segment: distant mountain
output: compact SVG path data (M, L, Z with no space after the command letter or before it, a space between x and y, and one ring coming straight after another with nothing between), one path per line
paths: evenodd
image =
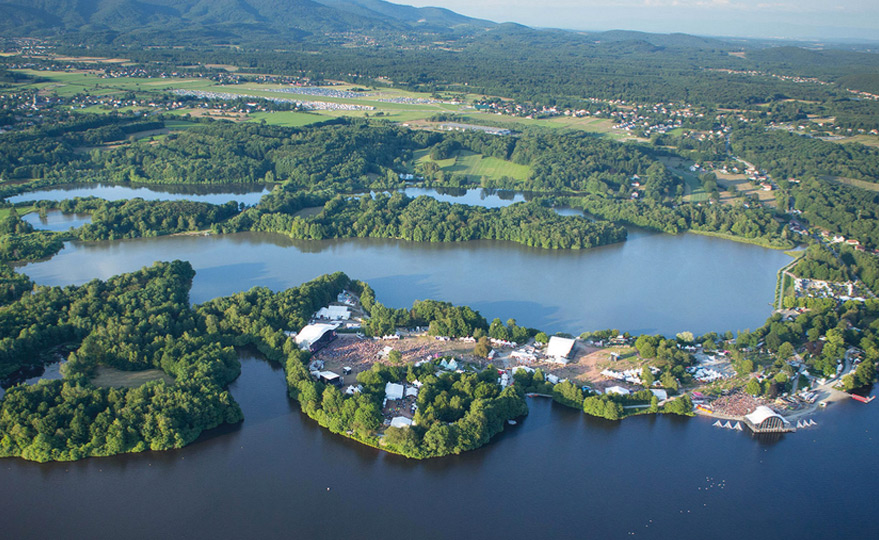
M495 22L471 18L443 8L431 7L418 8L411 6L397 4L380 0L315 0L321 4L338 9L345 12L363 15L373 18L385 17L406 23L442 27L471 26L479 28L490 28L496 26Z
M588 38L595 42L607 43L622 42L639 42L649 44L655 47L674 48L721 49L740 48L727 42L717 39L678 33L668 34L656 34L636 31L618 30L607 31L587 34Z
M79 34L84 36L105 35L113 39L127 36L142 40L152 37L161 41L188 42L194 37L214 36L217 40L249 41L256 39L292 40L308 36L353 32L365 36L405 32L448 32L454 29L483 29L492 27L495 23L466 17L445 9L404 6L377 0L8 0L0 5L0 34L6 36Z

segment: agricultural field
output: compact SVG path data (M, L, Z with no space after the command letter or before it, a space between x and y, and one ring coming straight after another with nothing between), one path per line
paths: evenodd
M414 153L415 163L422 163L433 161L445 171L454 174L460 174L472 177L486 177L496 179L506 176L518 180L526 180L530 172L530 167L512 162L467 151L459 151L455 157L443 160L432 160L429 156L429 151L425 149Z

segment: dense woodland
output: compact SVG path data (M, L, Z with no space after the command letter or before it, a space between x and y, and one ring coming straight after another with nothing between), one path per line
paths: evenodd
M791 187L792 207L800 212L812 224L851 239L855 239L870 249L879 248L879 193L847 185L816 179L802 180L800 185Z
M426 196L411 199L396 191L393 195L380 194L373 196L349 197L337 196L326 203L320 213L307 217L294 216L278 213L253 215L260 209L256 207L245 220L238 220L220 229L226 232L238 231L241 224L251 220L250 230L280 232L293 238L310 239L364 237L395 238L418 242L454 242L481 239L507 240L535 247L554 249L584 249L621 241L626 237L625 228L607 222L591 222L585 218L560 216L551 210L534 203L520 203L499 209L491 209L441 202Z
M10 387L0 405L0 456L18 456L35 461L68 460L130 452L178 448L192 441L204 430L241 420L241 410L224 388L236 377L240 368L234 351L196 334L197 320L188 303L188 290L194 273L188 262L163 263L102 282L96 280L79 287L41 288L0 310L0 323L5 337L0 342L0 367L4 378L43 359L54 347L75 344L64 367L65 380ZM160 381L129 389L94 387L88 379L100 365L127 371L157 368L175 379L173 385Z
M836 176L876 182L879 178L879 149L872 148L859 144L841 144L779 130L749 129L741 129L734 130L731 136L732 149L739 157L760 167L779 180L798 179L805 177Z

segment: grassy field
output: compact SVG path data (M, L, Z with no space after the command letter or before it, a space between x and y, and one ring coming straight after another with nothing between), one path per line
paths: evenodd
M856 179L841 177L827 176L823 176L822 179L860 188L870 191L879 192L879 184L872 182Z
M128 371L124 371L104 366L98 366L97 375L90 381L96 386L120 388L131 388L138 387L148 382L162 380L169 384L174 384L174 379L158 369L152 369L134 372Z
M613 129L613 122L607 119L595 118L579 118L564 116L540 119L533 119L489 113L475 112L468 112L461 115L475 123L486 122L497 123L506 125L511 129L522 129L532 127L536 127L574 131L583 131L600 135L617 140L635 140L637 139L624 131Z
M435 161L444 171L476 177L500 178L505 176L519 180L526 180L530 172L530 167L492 157L488 157L468 151L461 151L453 158ZM415 153L414 157L417 163L423 163L431 160L428 150L423 150Z
M248 115L248 121L252 121L259 122L263 120L268 124L289 127L300 127L328 120L327 116L291 111L280 111L276 112L262 112L252 113Z
M17 213L20 217L35 210L35 207L31 206L27 206L23 207L16 207L15 209ZM8 208L0 208L0 220L6 219L9 214L11 209L7 207Z

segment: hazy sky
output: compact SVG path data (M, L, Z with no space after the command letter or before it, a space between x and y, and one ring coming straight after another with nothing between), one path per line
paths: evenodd
M879 0L390 0L395 2L419 6L434 6L445 7L466 15L501 22L512 21L528 25L589 30L624 29L663 33L680 32L702 35L812 39L844 38L879 41Z

